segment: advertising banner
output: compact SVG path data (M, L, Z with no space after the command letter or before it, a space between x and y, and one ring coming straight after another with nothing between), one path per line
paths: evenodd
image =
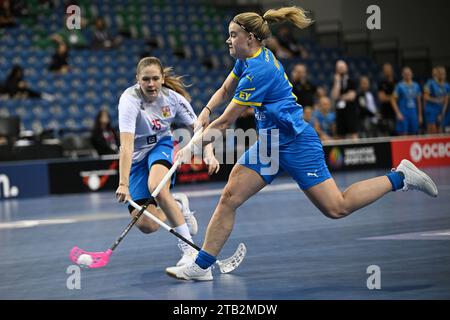
M328 166L331 171L363 169L386 168L391 167L391 153L390 142L375 142L373 143L360 143L336 145L330 145L324 146L325 157Z
M450 165L450 136L438 136L431 138L412 137L410 138L399 138L391 140L392 156L392 167L397 166L404 157L409 160L419 167L438 166L446 166Z
M75 162L59 162L49 163L49 170L50 192L53 194L76 193L111 190L115 190L118 185L119 176L118 165L119 164L118 160L96 160L82 161L80 160Z
M37 163L5 164L0 165L0 200L16 198L25 198L45 196L49 194L48 172L47 167L47 163L43 162Z

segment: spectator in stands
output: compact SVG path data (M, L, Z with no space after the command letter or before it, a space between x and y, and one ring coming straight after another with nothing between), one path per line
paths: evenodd
M358 121L355 120L358 118L356 103L356 89L355 82L350 77L348 73L348 68L346 62L342 60L338 60L336 63L336 72L334 76L334 81L331 94L335 104L336 115L337 135L341 138L347 138L358 139Z
M105 21L102 17L98 17L95 21L95 27L93 31L93 35L91 43L92 47L96 49L110 49L115 47L119 45L121 41L121 37L116 37L112 36L106 27Z
M314 103L313 110L315 111L319 109L320 99L323 97L328 97L328 94L326 88L322 86L318 86L316 90L316 93L314 97Z
M313 122L314 128L322 141L332 140L335 135L336 131L336 116L334 112L331 112L331 102L329 98L325 96L320 98L318 106L318 110L315 110L313 114Z
M402 71L402 76L403 80L396 85L394 91L391 103L396 115L397 120L396 125L396 131L398 135L419 134L419 127L422 123L422 116L421 93L420 87L413 79L413 73L410 67L404 67Z
M0 136L0 146L4 146L9 144L7 137L5 137L1 135Z
M393 108L391 102L392 96L395 86L396 82L394 76L393 66L389 63L384 63L382 71L383 74L382 79L378 84L378 99L380 103L380 112L381 118L379 127L383 134L387 135L392 136L396 134L395 128L396 116Z
M71 29L67 28L66 21L69 16L68 14L64 20L64 24L62 28L59 32L54 34L50 36L50 39L58 43L65 43L68 47L76 49L81 49L89 47L89 43L88 38L89 38L87 24L87 20L83 18L82 14L80 18L81 24L80 29L75 28Z
M46 93L41 93L30 88L28 83L24 80L24 72L23 68L19 65L14 65L9 74L5 80L3 84L0 84L0 94L7 94L11 98L41 98L50 101L54 101L54 96L50 94Z
M94 127L92 131L91 140L92 144L96 150L99 155L115 154L118 153L118 149L119 141L117 133L112 127L111 123L111 119L109 114L107 110L101 110L97 115L95 120Z
M428 134L435 134L440 132L439 125L442 119L442 115L445 105L448 104L448 83L445 82L445 68L440 66L438 66L433 68L432 73L432 79L428 80L424 87L424 112L427 131ZM442 69L444 72L441 72Z
M306 106L304 107L303 108L303 117L304 121L308 122L309 124L313 125L313 108L310 106Z
M51 63L49 67L49 70L59 73L64 74L68 72L69 70L69 65L68 61L69 55L69 50L67 46L64 42L59 42L56 49L55 53L53 54Z
M314 104L314 99L317 89L317 87L308 80L307 68L304 64L301 63L294 65L293 69L291 73L291 78L290 80L293 86L293 92L297 98L297 102L304 107L308 106L313 108Z
M10 0L0 0L0 28L5 27L12 27L16 25L16 20L13 14Z
M286 25L282 25L279 29L275 36L280 46L289 51L293 57L300 57L306 59L308 55L304 47L300 45L298 41L293 35L293 31Z
M378 121L380 117L374 94L370 90L370 79L366 76L362 76L360 79L359 89L356 100L358 108L359 117L360 121L359 130L360 137L374 137L378 136Z
M271 50L278 59L288 59L293 57L291 52L280 45L276 37L270 37L265 41L265 45Z

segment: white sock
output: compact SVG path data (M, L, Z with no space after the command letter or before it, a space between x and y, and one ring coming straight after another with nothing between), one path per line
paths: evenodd
M192 238L187 225L185 222L184 224L183 224L179 226L174 228L177 233L178 233L188 240L192 242ZM180 239L179 241L181 241Z

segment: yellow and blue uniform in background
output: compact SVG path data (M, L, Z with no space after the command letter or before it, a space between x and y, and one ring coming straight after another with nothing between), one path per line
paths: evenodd
M430 95L431 98L445 98L449 91L449 86L446 82L442 84L438 83L435 79L429 79L425 85L424 90L426 92ZM425 105L425 120L427 124L437 124L437 120L438 116L442 113L443 109L443 103L438 103L427 101Z
M446 115L445 113L442 125L444 128L449 127L450 127L450 106L447 106ZM449 96L450 96L450 86L448 82L445 82L446 95Z
M398 135L407 134L418 134L419 129L418 112L417 99L421 94L420 86L415 82L408 84L403 81L396 85L394 91L394 95L398 100L398 105L399 109L402 114L404 119L402 121L396 120L396 131Z
M282 65L268 48L262 47L251 57L244 60L237 60L231 74L239 81L232 100L235 104L254 108L259 140L248 150L243 154L238 163L251 169L260 174L266 183L270 184L277 176L286 171L294 178L301 188L305 190L331 177L325 162L323 149L319 138L315 131L303 118L303 107L296 103L296 98L292 91L292 87ZM261 158L261 152L270 157L271 165ZM275 169L265 170L272 166L274 162L278 163ZM273 147L278 150L278 158L276 159ZM267 146L267 150L260 150Z

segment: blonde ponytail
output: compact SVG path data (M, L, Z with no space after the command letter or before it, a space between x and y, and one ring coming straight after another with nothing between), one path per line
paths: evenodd
M306 14L307 12L298 7L292 6L290 7L285 7L278 9L270 9L263 15L263 19L267 21L268 23L289 21L299 28L303 29L307 27L313 23L312 19L308 18Z
M293 7L283 7L279 9L270 9L262 16L253 12L247 12L236 15L232 21L239 25L248 32L254 34L257 39L261 41L270 37L271 36L271 32L269 28L269 23L289 21L299 28L305 28L312 24L313 20L307 17L307 12L299 7L291 6Z

